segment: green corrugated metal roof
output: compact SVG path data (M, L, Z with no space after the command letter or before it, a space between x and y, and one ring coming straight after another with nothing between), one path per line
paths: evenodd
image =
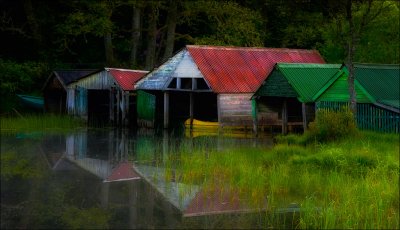
M400 109L400 100L381 100L380 103L396 108Z
M399 93L400 85L400 65L365 64L355 64L355 78L359 83L377 102L398 108L399 108L400 92Z
M331 82L329 82L314 96L314 100L325 101L348 102L350 98L349 94L348 77L348 72L345 68L339 71L337 76L333 78ZM365 90L358 82L355 82L355 88L356 92L357 102L362 103L374 103L375 101Z
M276 67L283 75L289 83L298 94L298 99L302 102L313 102L313 96L337 74L341 66L340 64L294 64L278 63Z

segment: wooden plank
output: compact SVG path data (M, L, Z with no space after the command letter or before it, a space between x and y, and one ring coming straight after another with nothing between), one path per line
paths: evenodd
M303 126L303 130L306 131L307 129L307 118L306 111L306 107L305 103L302 103L302 112Z
M253 131L256 137L258 134L258 113L257 102L254 98L250 101L252 101L252 110L253 126Z
M282 134L287 134L287 123L288 119L287 108L287 103L286 99L284 99L282 109Z
M120 110L120 91L118 90L116 90L117 94L116 93L117 101L116 115L117 115L116 121L116 125L119 125L120 123L120 116L119 118Z
M110 120L113 125L114 123L114 88L110 88L109 97L109 110Z
M166 130L169 126L169 92L165 91L164 94L164 127Z
M193 125L194 109L194 99L192 91L189 95L190 99L189 97L190 103L189 108L190 112L189 110L190 122L190 129L192 129Z

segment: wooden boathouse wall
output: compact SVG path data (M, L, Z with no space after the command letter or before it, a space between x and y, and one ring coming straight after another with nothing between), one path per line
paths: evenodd
M92 74L73 83L68 86L67 102L68 109L68 113L82 118L90 122L99 123L99 124L110 123L114 125L136 125L136 95L133 89L133 83L137 78L141 78L148 71L130 70L106 68L104 69Z
M257 116L254 117L254 126L255 132L266 127L272 127L281 125L283 134L296 129L306 130L309 122L315 119L315 101L314 97L329 83L342 74L340 70L341 65L335 64L311 64L281 63L277 63L274 68L265 81L253 96L257 109Z
M357 114L356 118L357 128L364 130L369 130L379 132L396 133L400 133L400 112L395 110L389 110L385 108L380 107L370 103L357 103ZM327 110L338 111L344 107L348 107L348 103L346 102L322 101L316 102L316 107L318 110L322 109Z
M63 114L68 112L67 105L68 104L67 99L68 84L74 81L95 71L96 70L85 69L81 70L77 69L70 70L54 70L49 76L44 85L42 89L44 100L44 106L45 112L50 113L59 114Z
M390 132L399 133L400 113L400 95L399 91L400 79L400 70L399 65L371 64L361 64L355 64L355 88L357 99L357 114L356 119L358 128L368 130L383 132ZM337 110L344 106L348 106L348 102L350 97L348 91L348 72L346 67L343 67L343 73L332 82L325 87L316 97L318 109Z
M246 94L218 94L217 98L218 108L218 119L219 123L222 128L227 127L240 127L244 129L248 129L251 130L253 125L252 114L252 104L251 100L252 94L248 93Z
M47 83L43 91L44 105L44 109L46 113L52 113L61 114L66 112L66 92L62 84L58 79L57 77L53 76Z

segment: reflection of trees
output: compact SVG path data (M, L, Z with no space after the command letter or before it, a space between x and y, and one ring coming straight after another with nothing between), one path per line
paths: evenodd
M99 180L91 175L81 171L63 171L59 172L50 170L46 157L41 153L36 140L23 140L16 143L2 141L1 166L1 229L21 228L108 228L108 224L109 218L106 210L99 208L97 197ZM8 150L3 152L4 148Z

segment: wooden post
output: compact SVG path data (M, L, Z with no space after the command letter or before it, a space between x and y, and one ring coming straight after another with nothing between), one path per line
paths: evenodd
M169 126L169 92L165 91L164 94L164 127L166 130Z
M121 112L121 125L125 125L126 113L126 102L125 93L123 90L121 93L121 102L122 106L120 106Z
M110 91L109 102L110 118L111 123L114 124L114 88L111 88Z
M192 78L192 90L196 90L197 88L197 79L196 78Z
M304 103L302 103L302 111L303 127L303 128L304 133L307 129L307 117L306 104Z
M189 110L190 116L190 129L192 129L193 123L194 107L194 101L193 92L190 92L190 112Z
M125 103L126 117L125 124L126 126L129 125L130 120L132 120L129 118L133 116L130 116L129 105L130 101L129 103L129 92L130 91L126 92L125 97L126 97L125 99Z
M120 92L121 91L117 90L117 109L116 107L117 111L117 115L116 113L117 116L116 121L116 125L119 125L120 123L120 119L119 115L120 111Z
M253 127L253 131L256 137L258 134L258 118L257 103L255 98L253 98L251 99L252 103L252 111Z
M177 89L181 89L181 78L176 78L176 87Z
M287 134L287 125L288 121L287 106L287 102L286 97L283 102L282 111L282 134Z

